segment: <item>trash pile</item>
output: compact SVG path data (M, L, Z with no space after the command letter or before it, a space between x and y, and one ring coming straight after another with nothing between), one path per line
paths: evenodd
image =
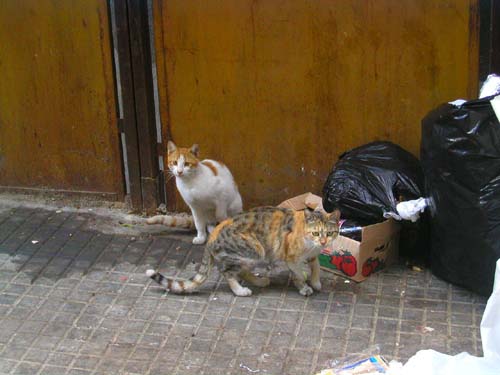
M465 352L452 357L432 350L420 350L405 364L388 362L374 351L362 357L344 359L325 365L326 369L317 375L386 374L399 375L436 374L500 374L500 82L500 76L490 75L481 90L479 99L470 101L460 100L444 104L429 112L422 122L421 161L400 147L388 142L375 142L357 148L343 154L333 168L324 186L322 204L327 213L340 208L342 221L339 239L332 249L328 249L320 256L322 268L336 271L359 281L353 267L361 265L361 275L365 277L383 268L395 258L391 255L387 258L389 243L396 244L396 250L392 249L389 254L398 253L412 261L425 262L436 276L480 294L490 296L481 323L481 333L484 357L474 357ZM376 235L369 229L390 222L398 224L398 230L384 234L380 227ZM352 242L359 245L356 251L350 251L349 246Z
M311 193L288 200L301 209L310 204L327 212L339 209L341 213L340 234L332 249L325 249L319 257L322 268L359 282L373 273L383 269L400 256L413 266L429 266L435 276L483 295L488 295L492 292L495 262L500 258L500 126L498 117L500 110L500 77L491 75L482 87L480 99L469 101L460 100L444 104L429 112L422 122L421 161L398 145L388 142L373 142L345 152L334 165L323 187L321 203Z
M341 213L340 232L332 248L324 248L319 256L320 264L323 270L336 273L357 282L362 281L374 273L382 270L397 260L399 255L424 263L428 257L428 223L426 213L422 214L425 208L424 190L425 186L423 173L419 160L399 146L389 142L374 142L344 153L334 166L325 183L323 190L323 197L308 193L294 197L283 202L278 206L299 210L308 208L329 212L339 209Z
M359 147L341 155L339 160L334 166L323 188L323 205L328 213L338 207L342 214L342 218L348 220L342 224L341 234L350 237L359 233L354 229L381 222L390 218L401 221L400 246L399 252L401 256L424 262L428 256L428 221L423 218L419 220L421 208L410 213L401 209L400 203L421 198L424 194L424 175L418 159L414 156L399 146L389 142L374 142L369 144Z

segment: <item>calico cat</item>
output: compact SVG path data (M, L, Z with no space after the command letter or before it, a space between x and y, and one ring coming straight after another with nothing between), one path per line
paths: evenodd
M318 292L321 288L318 255L323 248L330 246L339 233L339 211L328 214L308 209L304 211L294 211L290 209L273 207L261 207L242 213L219 224L210 235L198 273L193 278L183 281L170 279L153 270L147 270L147 275L173 293L190 293L196 290L207 278L214 263L225 278L234 294L238 296L250 296L253 292L248 288L240 285L239 280L242 279L260 287L269 286L269 278L256 276L252 271L256 266L266 266L278 261L285 261L292 274L293 281L300 294L306 296L312 295L314 287ZM306 283L306 275L303 268L307 263L311 269L310 286Z
M242 200L237 186L229 169L221 163L213 160L199 160L199 147L195 144L190 149L178 147L170 140L167 145L168 157L168 167L171 173L175 176L177 188L185 202L190 207L197 232L197 236L192 240L194 244L204 244L207 236L207 229L212 229L218 223L242 211ZM160 223L172 226L180 226L188 228L192 226L190 219L158 215L147 220L148 224Z

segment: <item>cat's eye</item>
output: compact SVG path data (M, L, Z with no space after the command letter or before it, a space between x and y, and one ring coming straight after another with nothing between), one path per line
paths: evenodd
M185 164L185 167L191 167L191 163L187 162L185 162L184 166Z
M329 231L328 233L327 231L327 236L333 236L334 232L333 231Z
M312 232L312 235L315 236L319 236L319 232Z
M173 165L177 165L177 161L173 161L172 163Z

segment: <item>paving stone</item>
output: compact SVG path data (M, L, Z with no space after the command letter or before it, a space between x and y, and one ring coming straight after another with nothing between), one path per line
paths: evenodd
M67 366L74 360L75 356L75 355L68 354L62 353L55 353L51 354L46 363L57 366Z
M27 354L25 355L24 360L31 362L42 363L49 357L50 353L50 351L46 350L42 350L35 348L29 350Z
M34 340L36 339L37 335L36 333L31 332L27 333L18 331L12 338L10 342L9 343L10 346L29 347Z
M9 360L1 358L3 359L1 360L0 361L0 373L7 374L18 364L18 362L14 360Z
M25 354L28 349L28 348L23 346L19 346L9 345L4 348L4 349L0 354L0 358L4 359L17 360L21 358Z
M94 356L84 355L80 355L74 360L73 365L73 367L76 368L91 371L96 367L100 360L100 357Z
M45 365L40 373L40 375L64 375L67 369L65 367L53 366L49 365Z
M74 368L69 370L68 375L87 375L91 374L91 371L84 370L80 369L74 369Z
M66 338L62 340L61 340L58 345L57 347L57 351L61 352L70 353L77 353L80 348L82 347L83 343L82 341L78 341L70 338Z
M16 368L11 374L17 375L33 375L37 374L41 367L42 367L41 364L24 363L20 363Z
M34 340L33 347L36 348L46 350L50 350L55 349L61 340L59 337L55 337L40 335L40 337L39 335L35 341Z

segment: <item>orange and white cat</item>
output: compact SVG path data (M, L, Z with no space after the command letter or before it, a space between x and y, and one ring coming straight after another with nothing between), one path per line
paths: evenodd
M189 148L178 147L170 140L167 145L167 157L169 170L175 177L177 188L182 197L191 210L195 227L198 235L193 239L193 244L204 244L207 238L207 230L211 230L218 223L230 217L242 212L242 200L232 174L224 164L210 159L198 160L199 148L196 144ZM171 225L189 226L189 223L178 223L170 216L156 216L147 220L148 224L160 223Z

